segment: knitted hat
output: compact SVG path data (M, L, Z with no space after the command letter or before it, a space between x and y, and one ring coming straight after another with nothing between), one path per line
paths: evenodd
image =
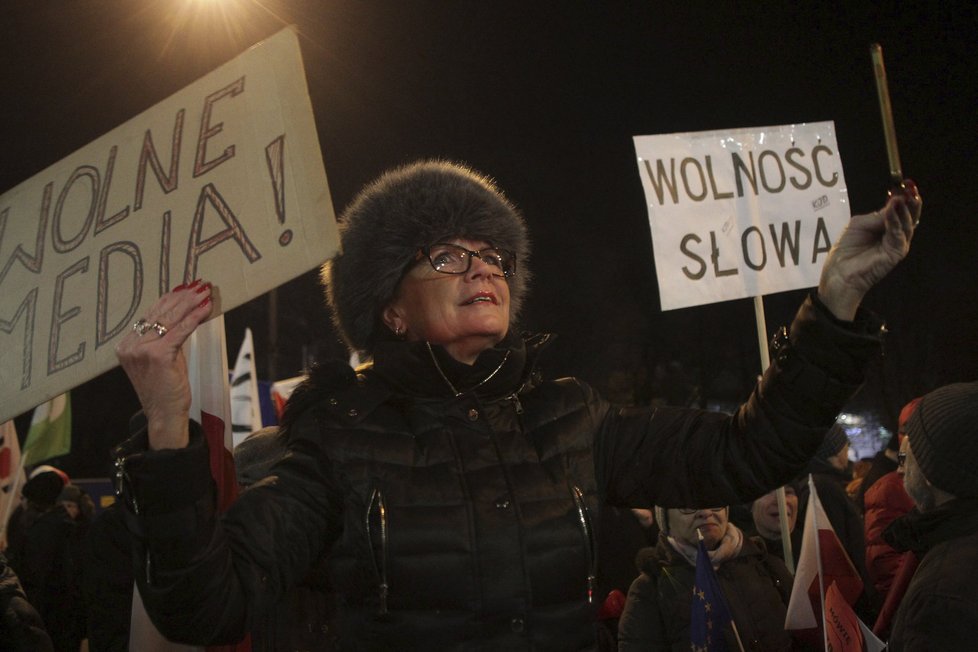
M393 298L398 284L422 247L452 237L483 241L516 254L516 274L507 279L510 286L510 320L516 321L531 277L527 265L530 250L527 228L522 216L490 179L460 164L435 160L418 162L389 171L363 189L340 218L341 252L321 267L321 276L335 326L351 349L369 354L376 343L387 335L380 314Z
M849 441L848 437L843 427L836 422L826 433L822 442L816 452L815 457L826 460L838 454Z
M49 508L53 506L66 483L64 474L57 470L49 470L35 475L23 485L22 494L26 499L41 509Z
M898 431L903 432L905 431L905 427L909 419L916 410L923 397L917 397L906 404L901 410L898 420Z
M32 479L45 472L52 472L61 477L63 482L67 485L70 481L70 478L64 471L53 466L44 464L45 465L39 465L33 468L28 477L28 479Z
M898 422L898 428L896 433L891 436L887 443L887 449L895 452L899 451L901 435L905 434L905 426L910 417L916 409L922 397L918 397L905 404L899 413Z
M272 467L286 455L286 449L279 436L279 431L277 427L267 427L254 432L233 448L233 454L237 479L238 483L244 486L248 486L257 482L268 475Z
M906 429L914 459L926 478L935 486L957 497L978 497L978 382L948 384L927 394L922 398L907 423Z

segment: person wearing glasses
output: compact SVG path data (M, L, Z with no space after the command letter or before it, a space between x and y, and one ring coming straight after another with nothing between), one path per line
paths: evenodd
M619 624L619 652L630 652L658 650L689 651L691 643L691 616L699 535L703 540L736 629L728 624L715 634L722 636L728 650L746 649L772 651L794 650L791 634L783 628L788 604L793 579L782 560L768 553L759 538L747 537L729 518L729 507L667 509L657 505L654 514L661 530L656 546L644 549L638 556L640 574L632 583Z
M325 562L338 600L336 629L341 649L398 649L582 650L595 647L594 614L605 596L596 576L596 534L603 505L634 507L743 503L786 481L803 467L841 406L863 379L863 369L879 348L880 324L856 309L864 293L907 254L921 200L911 181L874 214L855 217L826 260L819 290L804 302L791 328L774 339L774 362L747 403L732 416L685 409L615 409L583 381L545 379L543 357L551 336L522 334L517 326L531 281L530 238L522 215L489 178L461 164L426 160L387 172L362 190L340 218L341 251L323 267L322 277L336 329L367 364L354 371L344 364L322 364L289 401L281 427L288 453L224 515L215 517L205 441L188 416L190 398L181 344L211 312L209 284L199 283L164 294L116 348L140 400L148 425L117 451L118 476L135 537L140 593L159 631L178 642L213 643L237 640L317 563Z
M895 652L972 649L974 642L974 627L978 619L978 602L974 590L978 575L978 475L975 471L978 449L978 382L972 381L944 385L924 395L906 424L907 435L904 446L903 483L916 508L892 522L884 532L884 538L895 550L912 555L914 572L901 575L895 583L885 607L897 605L887 649ZM896 586L904 578L907 586Z

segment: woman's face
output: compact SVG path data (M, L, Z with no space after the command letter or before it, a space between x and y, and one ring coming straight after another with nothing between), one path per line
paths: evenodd
M850 444L847 442L837 454L828 459L829 464L834 468L840 471L844 471L848 468Z
M420 259L401 280L393 300L383 311L383 321L393 331L400 332L410 341L426 341L443 346L456 359L471 364L480 352L498 343L507 334L509 325L510 297L508 284L497 266L491 266L478 257L472 256L470 269L462 274L448 274L435 271L425 256ZM443 240L472 251L480 251L492 246L485 242L454 238Z
M68 513L72 520L77 520L80 510L79 505L72 501L61 501L60 503Z
M768 539L776 540L781 538L780 525L780 518L777 501L777 491L772 491L767 494L755 500L752 506L752 514L755 525L759 534ZM793 487L785 486L785 499L789 533L793 530L797 522L798 508L798 498Z
M668 512L669 525L669 534L675 538L687 544L694 546L698 544L697 528L702 533L705 546L709 551L716 547L727 531L729 514L727 507L721 508L705 508L696 510L689 514L683 512L690 511L670 508Z

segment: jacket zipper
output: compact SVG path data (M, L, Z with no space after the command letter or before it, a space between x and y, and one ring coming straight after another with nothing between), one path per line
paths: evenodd
M517 415L523 415L523 407L518 395L518 391L517 391L507 397L507 400L509 400L513 403L515 411Z
M375 571L381 580L378 588L379 606L378 615L384 616L388 614L387 599L388 595L387 568L386 560L387 556L387 539L388 535L386 507L383 495L379 488L374 488L365 515L365 523L368 543L370 547ZM374 550L373 543L373 535L371 529L371 515L376 503L379 519L379 530L381 546L379 557Z
M591 524L583 493L579 487L575 485L571 488L574 501L578 512L578 516L587 547L588 557L588 572L586 589L588 603L592 605L594 598L594 591L596 576L596 557L594 549L594 542Z
M135 494L131 479L126 468L126 458L120 454L114 461L115 471L115 477L114 488L116 496L121 500L126 502L132 510L135 515L140 515L140 506ZM153 567L150 550L147 543L145 546L145 563L144 568L146 584L150 586L153 586Z

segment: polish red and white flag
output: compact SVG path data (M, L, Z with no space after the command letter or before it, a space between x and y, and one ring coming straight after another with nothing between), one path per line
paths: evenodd
M799 636L805 639L824 640L826 630L824 624L824 608L826 592L834 583L840 597L852 607L863 591L863 582L835 532L821 504L811 476L808 477L810 495L805 516L803 536L800 554L786 616L785 629L797 631Z

